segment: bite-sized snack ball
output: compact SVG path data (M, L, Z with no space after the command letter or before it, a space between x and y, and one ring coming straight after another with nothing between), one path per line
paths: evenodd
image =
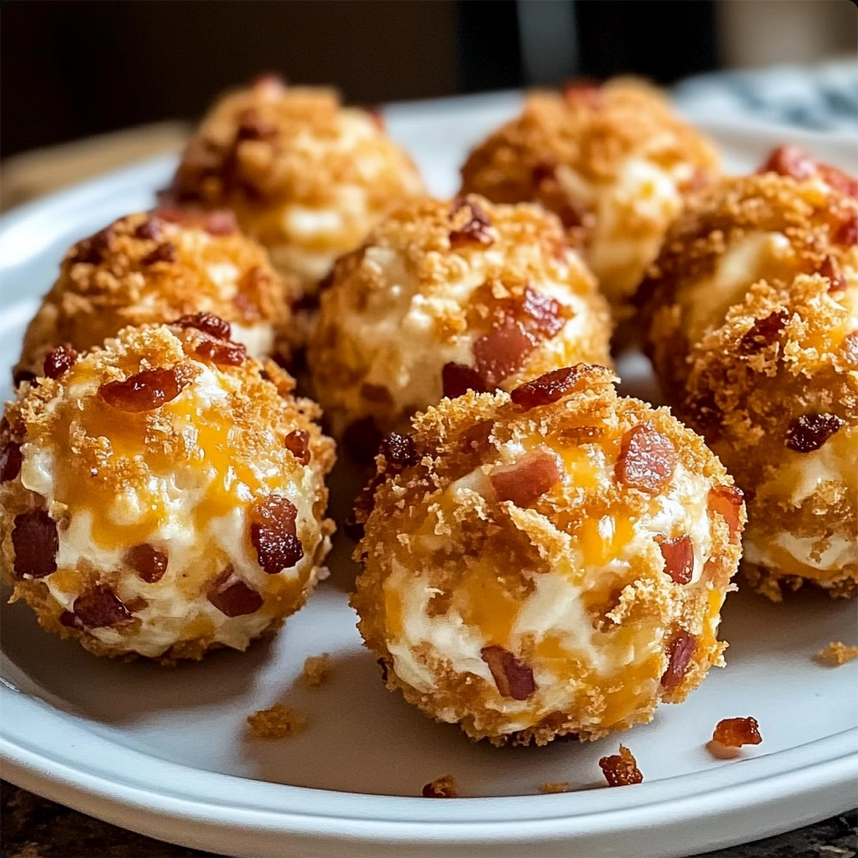
M639 293L648 352L667 395L678 402L689 371L689 349L709 332L721 326L731 306L742 303L750 286L763 279L773 286L788 286L798 275L818 272L837 281L856 282L858 273L858 193L849 177L804 155L800 161L795 149L788 147L776 150L759 175L728 178L691 202L669 231L663 249ZM786 165L804 165L788 175Z
M630 314L630 300L649 263L657 256L668 225L680 212L686 194L710 183L718 174L717 156L711 144L698 132L677 118L661 93L637 80L617 79L603 85L571 84L562 93L540 92L529 94L522 114L496 131L470 155L462 169L463 191L479 193L495 202L536 201L558 214L573 243L583 247L587 261L616 312L623 316Z
M304 602L320 574L334 525L324 517L328 494L323 479L334 463L333 445L313 421L320 415L314 403L292 397L293 380L270 361L265 365L245 356L244 349L213 330L208 317L202 330L191 325L130 327L79 359L64 350L51 375L21 386L17 400L8 404L0 432L0 553L3 578L14 587L13 600L25 599L46 629L75 639L96 655L139 655L166 660L201 657L210 649L223 646L244 650L253 639L273 631Z
M496 206L475 195L448 202L425 200L399 210L376 227L362 247L337 262L330 287L322 294L321 315L308 354L315 392L337 434L346 433L347 446L354 451L364 440L371 459L379 447L371 428L384 432L408 426L408 417L447 396L454 397L468 390L508 389L549 370L581 361L604 363L609 361L610 320L607 306L586 266L566 244L557 218L533 205Z
M290 320L295 287L273 270L263 248L240 234L230 211L195 215L167 210L159 212L127 215L73 246L63 259L59 276L27 329L20 361L15 370L16 382L43 374L45 356L61 344L81 352L102 343L126 326L153 323L170 323L183 316L202 312L215 314L230 323L233 339L246 345L252 356L261 357L281 349Z
M854 596L858 591L858 328L858 278L852 276L848 281L819 275L801 275L785 290L763 282L753 285L744 302L731 308L724 324L704 337L691 351L689 380L677 413L702 433L748 496L748 524L744 538L743 571L752 587L779 601L782 587L793 590L808 582L823 588L832 596Z
M613 373L602 367L582 365L556 370L508 392L467 395L443 402L414 419L414 436L391 435L377 459L377 474L357 506L366 531L354 555L364 566L352 600L366 644L380 659L388 689L400 688L406 699L440 721L456 723L473 739L487 738L494 744L543 744L563 734L591 740L651 719L659 701L679 703L703 680L710 666L722 664L723 643L716 640L721 606L739 559L744 510L741 493L703 440L663 410L615 394Z
M265 76L251 87L226 95L211 108L185 151L168 195L180 203L233 209L243 230L258 239L269 250L273 263L282 271L298 276L302 291L312 296L336 257L355 248L379 219L404 201L423 192L422 180L411 158L385 134L381 118L376 113L341 106L337 93L330 89L289 87L273 76Z

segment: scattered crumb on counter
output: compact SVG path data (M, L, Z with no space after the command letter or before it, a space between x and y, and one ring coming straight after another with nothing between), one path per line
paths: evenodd
M449 774L437 778L424 786L422 790L423 797L432 798L449 798L458 797L458 795L455 778Z
M570 791L570 786L568 782L543 782L540 787L540 792L544 794L563 793Z
M302 730L306 724L306 718L296 710L290 709L278 703L268 709L259 710L246 718L251 731L255 737L269 739L286 738Z
M848 646L841 642L831 642L828 646L817 653L817 660L830 666L839 666L858 657L858 646Z
M599 760L599 765L610 787L642 783L643 776L639 769L635 758L628 748L620 744L619 749L619 755L613 755L604 757Z
M323 653L317 656L310 656L306 660L303 667L303 676L307 685L312 686L316 686L320 685L327 680L331 670L331 658L329 653Z

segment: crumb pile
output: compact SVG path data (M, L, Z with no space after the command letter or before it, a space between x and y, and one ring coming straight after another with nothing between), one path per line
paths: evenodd
M360 109L342 107L336 93L330 89L291 87L271 76L261 78L254 86L226 95L213 106L186 149L167 196L179 203L233 209L243 230L265 244L277 269L298 277L302 291L311 297L336 257L355 248L378 220L405 200L423 193L422 181L411 158L385 134L380 116Z
M858 592L858 308L858 200L842 192L849 178L789 149L777 151L761 175L727 180L697 201L675 224L646 289L647 338L655 369L679 416L706 438L749 497L743 569L751 586L773 599L808 582L825 589L831 596L851 596Z
M81 351L101 344L127 326L154 323L171 323L179 317L200 312L213 313L231 324L233 339L245 344L252 355L258 358L278 350L290 323L295 286L274 272L263 249L239 233L233 215L227 211L196 215L171 210L127 215L71 247L64 258L58 278L27 329L20 361L15 370L16 382L42 375L45 356L60 344Z
M199 657L217 645L244 650L251 640L276 629L287 615L300 608L323 570L333 524L325 518L327 494L323 479L334 463L333 445L312 420L320 415L314 403L292 397L293 380L271 362L264 367L228 338L229 326L203 314L181 325L128 328L81 358L62 347L47 357L48 376L20 385L17 400L8 404L0 430L0 541L4 577L14 588L13 598L28 601L45 629L73 638L97 655L137 654L164 660Z
M685 195L709 184L718 174L716 151L700 133L677 118L667 100L657 91L635 80L619 79L601 85L568 85L561 94L548 92L534 93L528 97L522 114L496 131L470 155L462 170L463 192L476 192L497 203L539 202L559 216L573 244L583 247L587 261L619 316L629 315L629 300L649 264L656 258L669 223L679 214Z
M506 389L549 370L579 362L606 363L609 359L610 322L607 307L584 263L567 247L558 219L532 205L492 205L479 197L470 196L449 202L428 200L400 209L376 227L361 248L337 262L330 287L322 294L320 321L307 353L315 392L337 435L354 451L365 447L371 457L376 452L381 433L406 427L411 415L449 396L454 397L468 390Z
M714 664L720 665L725 644L717 640L720 609L739 559L744 510L740 491L700 438L662 410L616 395L609 369L581 365L548 374L511 391L448 398L414 419L414 436L391 435L377 460L377 473L358 506L366 531L354 554L364 567L352 599L366 645L380 658L388 686L437 720L459 724L470 737L498 744L543 744L564 733L590 740L650 720L659 701L681 702Z

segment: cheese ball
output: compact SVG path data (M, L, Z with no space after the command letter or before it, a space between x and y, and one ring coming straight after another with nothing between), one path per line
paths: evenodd
M721 606L738 563L744 514L741 493L703 440L663 410L615 394L613 373L602 367L579 365L556 370L508 392L470 394L440 403L414 419L414 436L390 435L377 460L377 473L357 505L366 532L354 555L364 565L352 600L366 644L380 660L387 686L439 721L457 723L473 739L487 738L492 744L544 744L562 734L591 740L651 719L659 701L680 703L714 665L721 665L725 644L717 639Z
M230 93L215 103L185 150L168 195L179 203L210 207L228 207L234 211L243 230L266 246L277 269L297 277L302 292L311 299L336 257L355 248L379 219L404 201L423 192L422 180L411 158L385 134L380 116L362 109L342 107L337 93L330 89L291 87L268 75L251 87Z
M462 169L462 191L478 193L493 201L503 203L530 201L541 203L560 217L573 244L582 247L587 261L620 319L631 315L630 299L649 265L657 255L669 224L680 213L686 194L712 182L719 172L715 148L698 132L677 118L661 93L637 80L617 79L603 85L571 84L561 93L537 92L528 95L522 114L499 129L471 153Z
M743 573L752 587L778 602L783 592L811 583L833 596L855 596L858 591L858 327L858 278L839 280L817 275L799 275L787 290L761 281L753 286L743 302L731 308L723 325L705 336L690 352L690 372L679 414L693 427L705 433L710 445L748 495L748 525L744 538Z
M61 344L82 351L100 344L126 326L153 323L170 323L183 316L203 312L213 313L231 324L234 339L245 344L252 355L259 357L284 349L296 287L273 270L262 247L238 233L234 218L228 211L196 216L166 209L160 212L127 215L73 246L64 257L58 277L26 331L21 358L14 371L16 382L42 375L45 356Z
M789 146L776 150L759 175L728 178L691 202L669 231L663 249L639 292L646 346L667 397L679 402L689 370L689 350L705 336L722 325L730 307L743 302L749 287L763 279L773 286L787 287L800 274L818 273L854 284L858 278L858 190L847 176L810 158Z
M360 249L338 261L329 287L322 295L320 319L307 355L315 391L337 435L345 435L349 450L363 448L373 457L380 439L372 434L407 427L410 416L448 396L456 396L468 390L508 389L545 371L580 361L609 362L610 319L606 303L596 289L594 279L576 253L567 247L557 218L533 205L496 206L475 195L451 201L426 200L401 209L377 226Z
M0 555L4 580L14 587L13 600L25 599L45 629L76 640L95 655L144 656L166 662L184 658L198 659L217 646L244 650L252 640L277 629L285 617L301 607L322 572L334 525L324 517L328 494L323 479L334 463L333 445L313 421L320 415L314 403L292 397L293 380L270 361L263 367L204 318L204 330L189 325L128 328L78 359L62 346L49 361L50 375L21 385L17 400L7 404L0 432Z

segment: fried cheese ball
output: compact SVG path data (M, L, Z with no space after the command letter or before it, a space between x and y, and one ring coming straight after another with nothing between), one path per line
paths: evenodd
M119 219L96 234L73 245L61 264L59 277L46 296L26 332L20 361L15 370L16 382L42 375L45 356L61 344L82 351L100 344L126 326L153 323L170 323L183 316L203 312L213 313L232 324L232 336L258 358L283 349L283 342L290 323L295 287L274 272L263 249L239 233L233 216L228 211L197 216L166 210L161 212L132 214Z
M233 209L243 230L261 242L268 250L277 269L297 277L302 291L311 298L336 257L357 247L374 224L402 202L423 192L422 180L411 158L385 134L380 116L361 109L343 107L335 90L291 87L272 76L265 76L252 86L226 95L214 104L185 151L168 195L180 203Z
M753 588L779 602L782 590L813 584L835 597L858 595L858 277L840 280L817 275L799 275L787 290L761 282L752 287L743 303L732 306L723 325L710 333L690 351L690 373L679 415L701 432L748 495L748 525L744 537L743 573Z
M198 659L215 647L244 650L252 640L277 629L285 617L301 607L320 575L334 525L324 517L328 494L323 479L334 463L333 445L313 421L320 415L314 403L292 397L293 380L270 361L264 366L212 328L209 316L205 328L154 326L123 329L116 338L76 359L61 348L64 359L51 362L52 375L20 386L17 400L8 404L0 431L0 549L3 578L15 588L12 600L25 599L45 629L76 640L95 655L141 655L167 662L182 658Z
M744 510L740 491L702 439L662 409L616 395L610 370L584 364L554 371L511 391L449 398L414 419L414 436L390 435L377 460L377 474L357 505L366 532L354 555L364 565L352 601L366 645L381 661L386 684L436 720L458 724L473 739L487 738L494 744L544 744L563 734L592 740L651 719L659 701L680 703L722 659L724 644L716 639L721 606L738 563Z
M412 413L468 390L508 389L548 370L581 361L604 363L609 361L610 318L607 306L584 263L565 243L562 228L554 216L532 205L493 205L478 196L448 201L425 200L398 210L375 228L362 247L337 262L330 287L322 293L320 319L307 353L315 392L337 435L345 435L350 450L365 445L371 459L381 439L372 433L405 428Z
M646 347L667 396L679 402L689 370L689 350L705 336L722 325L730 307L743 302L749 287L763 279L773 286L787 287L800 274L818 273L848 282L858 281L858 183L836 170L816 162L793 147L783 147L775 151L760 174L726 179L691 202L669 231L662 251L639 292Z
M679 214L686 194L712 182L719 172L715 149L699 132L677 118L662 93L636 80L617 79L602 85L568 85L562 93L535 92L528 95L522 114L499 129L471 153L462 169L462 191L478 193L497 203L538 202L557 214L568 231L572 245L582 246L587 261L617 315L622 318L631 314L630 299L649 265L657 255L669 224Z

